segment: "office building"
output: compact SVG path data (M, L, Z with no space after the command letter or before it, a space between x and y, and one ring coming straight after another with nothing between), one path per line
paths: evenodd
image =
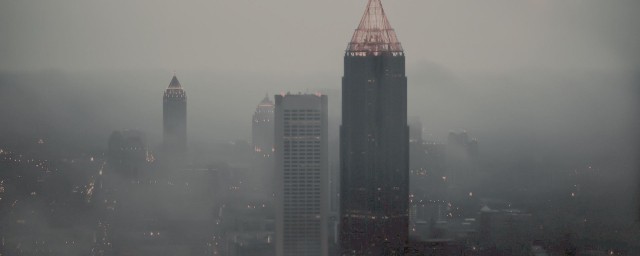
M328 255L328 227L327 223L328 213L328 181L327 96L319 94L288 94L275 96L275 146L277 187L276 192L276 256L302 256L311 255L324 256Z
M405 75L405 56L401 45L383 10L380 0L369 0L364 14L347 48L344 58L344 74L342 82L342 95L343 99L340 147L341 164L340 245L342 255L400 255L408 242L409 202L409 129L407 125L407 79Z
M274 160L273 154L274 148L274 104L266 94L264 98L257 106L252 119L252 162L253 176L256 181L255 183L259 191L269 194L273 194Z
M147 162L151 162L153 157L148 150L144 133L137 130L122 130L120 131L113 131L109 137L108 142L108 151L107 155L109 164L116 172L126 177L138 177L141 170Z

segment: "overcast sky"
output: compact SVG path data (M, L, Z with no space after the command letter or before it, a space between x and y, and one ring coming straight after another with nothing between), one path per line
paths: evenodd
M269 1L247 0L204 0L184 1L162 0L112 0L108 1L66 0L2 0L0 7L0 70L13 71L52 69L65 71L90 70L162 69L169 70L207 70L279 74L294 72L301 74L341 74L342 54L364 10L366 0L273 0ZM639 0L481 0L387 0L383 2L392 25L396 30L407 54L407 65L428 61L455 71L499 72L534 67L557 69L593 69L614 70L634 68L639 56L640 30Z

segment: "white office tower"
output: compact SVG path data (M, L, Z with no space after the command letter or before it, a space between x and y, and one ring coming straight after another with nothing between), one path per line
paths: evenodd
M287 94L275 96L275 139L276 173L276 203L277 207L276 222L276 256L328 256L328 229L327 224L328 206L328 183L327 96L319 94Z

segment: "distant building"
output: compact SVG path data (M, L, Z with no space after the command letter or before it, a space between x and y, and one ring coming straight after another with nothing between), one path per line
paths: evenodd
M473 255L471 254L465 254L464 247L455 241L451 239L430 239L426 240L409 241L411 242L409 244L402 255L409 256L422 256L426 255L433 256L454 256Z
M411 216L411 224L414 225L416 221L437 221L444 217L446 213L443 209L447 208L447 182L445 149L445 145L441 143L431 142L415 142L410 142L410 187L412 202L412 206L416 209L415 214Z
M451 196L458 197L468 194L477 180L476 180L478 173L478 140L470 138L467 132L463 130L464 131L450 131L447 140L446 155L447 177L449 181L449 185Z
M275 95L275 132L276 176L278 183L276 194L277 201L276 222L276 256L300 256L313 255L324 256L328 255L328 176L327 99L326 95L304 94Z
M476 139L470 138L466 131L450 131L448 137L447 144L449 151L455 151L456 154L462 154L469 158L475 159L478 155L478 143Z
M422 137L422 124L419 118L414 117L409 120L410 136L409 142L410 152L410 156L411 194L418 199L425 199L431 201L435 200L444 201L444 196L445 175L446 165L446 147L444 144L432 141L425 141Z
M383 10L380 0L369 0L364 14L348 45L344 57L344 75L342 79L342 122L340 130L340 183L340 239L341 255L400 255L408 242L409 228L409 129L407 125L407 79L405 75L405 56L401 45Z
M118 172L127 176L136 176L144 164L153 160L153 157L148 150L144 133L137 130L123 130L121 131L114 131L110 136L108 142L108 158L110 166Z
M228 256L273 256L273 232L253 232L233 232L229 234L230 238L228 249Z
M181 159L185 158L187 147L187 100L186 93L175 75L174 75L167 89L165 90L163 98L163 126L164 152L170 160Z
M521 210L508 208L504 209L491 209L488 205L484 205L480 211L480 225L479 229L480 245L486 248L494 247L503 255L529 255L532 244L534 227L532 214Z
M409 120L409 126L410 136L409 140L410 154L410 191L411 199L410 224L412 228L411 234L415 236L417 228L423 223L439 220L444 217L447 202L446 197L446 170L445 144L428 141L424 141L422 137L422 123L418 117L411 117Z
M217 215L218 219L218 233L221 239L215 239L218 243L212 255L242 256L273 256L275 253L275 225L274 210L269 201L252 201L234 200L236 201L224 203L224 207L220 208Z
M423 129L423 125L419 117L415 116L411 116L408 121L409 131L409 141L412 142L416 142L421 143L423 139L422 136Z
M252 148L253 152L252 157L253 177L256 177L260 181L256 183L265 186L260 188L269 194L273 194L274 161L273 153L274 149L274 111L275 107L273 103L266 94L264 98L257 106L252 119Z
M103 182L96 186L96 205L101 206L101 212L105 217L100 219L107 225L109 242L108 248L112 248L115 253L107 255L213 255L213 250L219 249L212 245L214 226L213 218L218 216L217 208L220 204L221 198L229 193L228 184L237 184L230 176L234 171L221 164L204 168L190 168L158 175L158 166L151 165L141 168L137 176L124 180L108 171L101 175Z

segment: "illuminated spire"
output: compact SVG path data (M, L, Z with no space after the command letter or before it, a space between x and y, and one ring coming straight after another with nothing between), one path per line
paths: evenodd
M171 89L181 89L182 87L175 74L175 72L174 71L174 75L172 79L168 88Z
M403 50L401 45L397 38L397 37L386 16L380 0L369 0L364 14L357 29L356 29L348 46L347 51L350 52L370 52L374 53L387 52L402 52Z

